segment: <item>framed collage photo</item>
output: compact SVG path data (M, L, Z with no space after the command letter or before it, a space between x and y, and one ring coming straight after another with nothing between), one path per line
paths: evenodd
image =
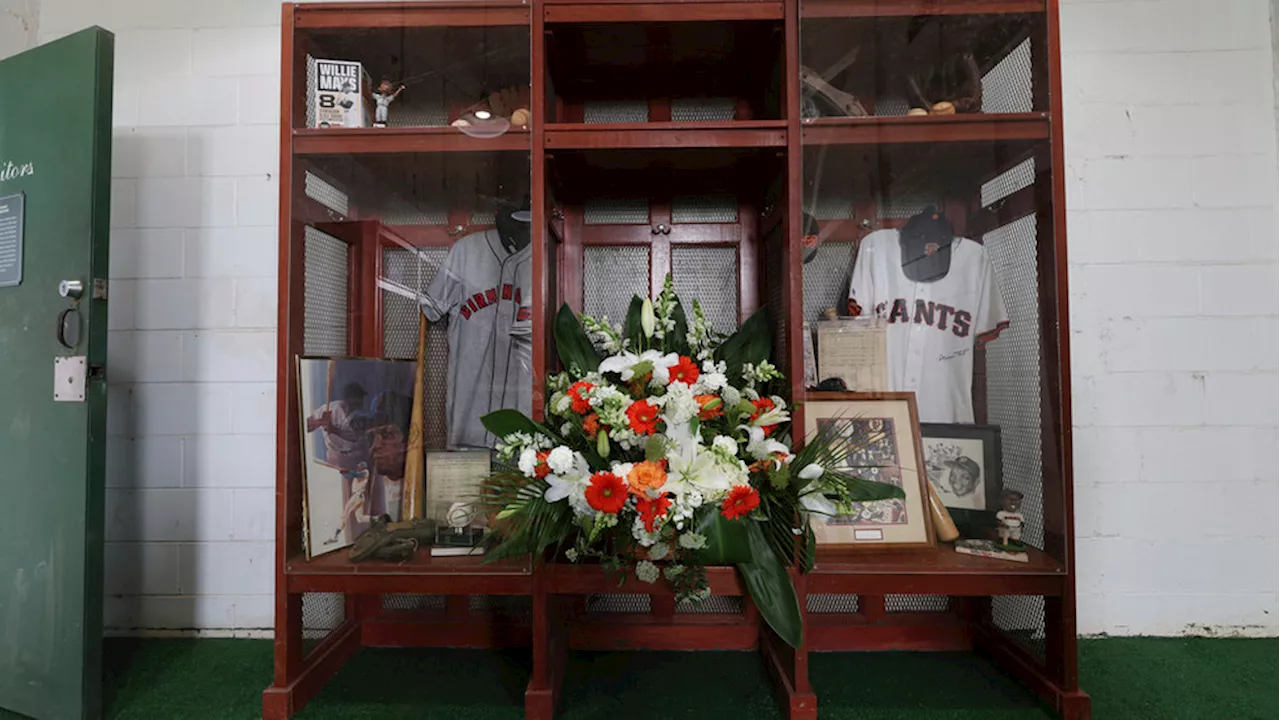
M298 362L298 384L302 426L304 531L307 559L349 546L381 514L389 515L394 522L401 518L406 442L411 413L416 362L386 359L299 357Z
M892 484L903 489L906 498L852 503L840 506L838 514L827 516L811 515L811 525L818 545L840 549L933 549L936 543L927 506L927 492L920 432L914 394L907 392L871 393L818 392L808 394L804 407L806 437L835 425L840 438L849 444L845 472L864 479Z

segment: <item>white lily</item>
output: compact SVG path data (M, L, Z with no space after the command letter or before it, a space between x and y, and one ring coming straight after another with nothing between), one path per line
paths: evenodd
M826 470L816 463L811 463L800 470L796 475L799 479L809 481L800 491L799 496L801 506L807 511L828 516L837 515L837 506L822 494L822 484L820 480Z
M669 380L670 376L669 372L670 368L679 362L679 356L674 353L663 354L656 350L648 350L638 355L626 351L603 360L599 367L599 372L604 373L609 372L618 373L624 382L629 382L636 376L635 367L647 362L652 365L653 379L665 385Z
M790 415L786 408L784 400L777 396L771 396L775 406L773 409L763 413L750 423L754 426L761 427L778 425L790 420Z
M719 457L701 445L701 437L686 426L677 426L667 431L670 444L667 455L668 465L668 480L664 488L680 495L696 490L707 498L719 498L734 485L746 482L746 466L736 467L721 461Z
M568 498L573 492L575 485L580 483L580 479L576 478L566 478L553 474L548 474L545 479L549 486L544 494L544 499L548 502L556 502Z
M789 462L792 456L785 444L766 437L762 428L758 427L739 426L739 429L746 429L749 435L746 449L749 455L758 460L768 460L776 454L781 458L782 462Z

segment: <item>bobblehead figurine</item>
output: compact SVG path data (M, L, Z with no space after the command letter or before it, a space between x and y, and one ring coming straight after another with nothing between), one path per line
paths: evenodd
M1023 494L1015 490L1005 490L1002 495L1002 509L996 513L998 524L998 530L1001 548L1009 552L1022 552L1025 547L1021 541L1024 518L1020 511L1023 498Z
M395 89L390 80L382 80L373 96L376 104L374 127L387 127L389 105L406 88L402 85Z

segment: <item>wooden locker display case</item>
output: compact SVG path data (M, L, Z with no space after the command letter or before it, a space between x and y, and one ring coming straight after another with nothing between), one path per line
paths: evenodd
M1077 685L1063 170L1056 0L684 0L450 0L418 3L314 3L283 6L276 648L274 683L264 692L264 717L290 717L362 646L532 647L526 717L553 717L568 649L759 649L788 718L814 718L820 701L807 679L809 652L881 649L980 650L1069 719L1089 717L1089 700ZM845 307L859 243L875 230L900 227L927 206L937 208L960 236L981 244L991 261L1011 324L997 340L973 351L973 421L1001 426L1003 486L1023 492L1029 563L961 556L946 542L928 551L843 553L820 546L812 572L792 572L807 627L801 649L788 648L764 625L733 568L708 568L713 597L698 607L678 602L664 586L611 580L598 567L532 559L485 564L480 557L432 558L423 550L405 563L350 563L344 551L304 559L296 354L414 358L417 340L417 301L459 239L494 227L496 209L527 197L531 213L532 413L541 418L546 374L557 371L550 319L560 305L620 322L632 295L657 293L668 273L685 304L697 297L718 330L731 331L759 307L770 311L775 361L788 375L795 428L805 427L802 325ZM315 58L360 61L375 86L384 77L407 87L389 107L387 127L321 128L308 113ZM448 331L441 322L428 327L424 423L428 450L447 446ZM451 127L507 87L529 112L528 122ZM957 114L907 115L912 106L952 100Z

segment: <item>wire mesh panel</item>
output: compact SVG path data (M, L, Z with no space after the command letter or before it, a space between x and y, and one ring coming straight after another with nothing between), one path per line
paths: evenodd
M649 248L645 246L585 246L584 250L583 285L584 292L583 305L584 313L597 317L608 316L610 323L621 323L625 321L627 311L633 296L647 297L649 293Z
M782 236L781 225L767 237L763 247L764 268L777 268L778 271L764 273L764 302L770 318L773 332L773 351L772 358L775 365L785 370L788 357L787 325L784 301L786 294L786 278L781 270L784 266L783 257L786 248Z
M601 613L646 613L650 611L650 596L643 594L596 594L587 596L586 608L588 612Z
M673 286L687 313L691 313L695 297L715 330L725 333L732 333L738 326L739 297L737 248L733 247L703 246L683 246L677 245L672 247L671 256ZM707 288L714 288L715 292L708 292Z
M649 121L649 109L648 102L644 100L591 100L584 103L584 122L592 124L607 123L640 123Z
M304 260L303 355L344 356L349 353L348 318L349 268L349 249L347 243L311 227L306 227L304 233Z
M824 309L834 307L841 311L847 303L850 281L856 256L856 244L851 242L827 242L819 245L815 257L803 266L804 319L808 322L821 320Z
M737 198L731 195L712 195L710 196L679 196L672 199L672 224L689 223L738 223L738 205Z
M382 610L387 611L443 611L445 607L445 595L427 595L404 593L382 594Z
M857 595L837 594L809 594L807 598L807 608L809 613L838 613L842 614L859 612L859 600Z
M699 614L742 614L745 610L745 602L741 596L712 596L699 603L695 603L688 601L677 603L676 613Z
M303 644L304 654L312 649L326 636L345 621L345 596L340 593L304 593L302 597L302 608Z
M693 122L726 121L736 119L736 99L731 97L721 97L715 98L703 97L701 98L674 98L671 102L671 110L672 120L676 122Z
M1034 157L1030 157L983 184L981 190L981 201L984 207L989 206L1023 189L1032 185L1035 181L1036 166Z
M1032 111L1034 94L1033 87L1031 40L1027 38L996 64L982 79L983 92L982 109L983 113L1019 113Z
M424 441L429 449L445 449L447 433L445 408L447 373L442 370L448 366L448 345L447 320L429 324L427 329L424 382ZM413 299L391 292L383 292L383 353L385 357L400 359L417 359L419 306ZM416 294L424 292L443 263L448 251L446 247L419 248L416 252L401 248L386 248L383 252L383 278Z
M851 199L847 197L821 196L813 199L809 204L808 212L817 220L849 220L855 217L854 205Z
M951 600L949 596L931 595L885 595L885 610L890 613L905 612L945 612L950 608Z
M448 125L448 110L443 104L403 104L393 112L389 113L387 123L388 127L440 127Z
M1042 387L1040 329L1041 315L1038 290L1036 217L1032 214L984 235L984 243L992 262L1011 324L997 339L986 346L987 397L987 421L1001 427L1003 486L1022 492L1023 542L1043 549L1044 523L1042 490L1043 480L1041 393Z
M589 198L584 203L584 225L647 225L650 221L650 202L648 198Z
M349 217L349 195L314 173L307 171L304 175L304 192L305 196L317 202L323 206L343 217Z
M1043 662L1045 658L1045 598L1041 596L1002 596L992 598L992 623L1011 639L1026 650L1035 658Z

